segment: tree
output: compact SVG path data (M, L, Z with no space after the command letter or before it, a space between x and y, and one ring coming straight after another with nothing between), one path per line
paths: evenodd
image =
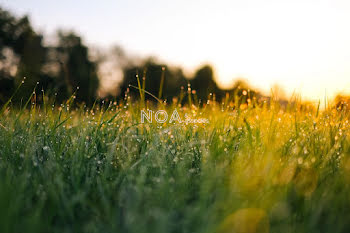
M145 90L155 96L160 98L165 99L179 95L181 90L181 86L187 86L187 81L181 69L179 68L170 67L164 64L158 62L152 58L148 58L143 64L139 66L135 66L127 67L124 71L124 76L123 81L120 86L120 95L124 95L128 88L129 88L131 95L137 95L139 91L129 86L130 85L138 87L137 76L138 75L141 85L143 85L143 80L145 77ZM146 94L146 99L154 99L151 96ZM159 92L162 85L162 93Z
M64 81L66 89L66 94L71 95L76 89L77 93L77 102L85 102L91 104L96 96L96 92L98 88L99 84L99 80L97 74L97 65L89 59L88 49L82 42L80 37L73 32L68 32L58 31L58 44L56 48L55 47L56 53L55 55L57 60L59 69L58 74L59 78Z
M4 99L9 96L9 91L5 90L13 90L14 86L19 84L23 79L23 77L27 77L26 85L21 89L22 97L30 94L38 81L40 81L42 74L41 70L45 60L45 49L42 43L42 36L34 32L32 28L28 17L26 16L18 19L13 16L7 11L0 8L0 83L6 86L4 91L2 87L0 96Z
M193 78L190 82L191 84L191 88L196 91L198 98L203 100L207 99L210 93L216 94L217 98L222 96L222 92L218 87L215 81L215 79L213 69L210 65L204 65L197 70Z

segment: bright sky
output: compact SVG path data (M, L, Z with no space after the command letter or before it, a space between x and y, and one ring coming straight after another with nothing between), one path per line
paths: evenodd
M350 0L214 0L154 0L150 1L138 0L101 1L91 0L45 0L40 1L16 0L0 0L0 4L20 15L28 12L36 28L48 34L52 33L58 28L74 29L80 33L89 44L104 46L118 44L128 50L141 55L154 55L167 62L182 66L190 70L206 62L211 63L216 69L216 73L222 87L227 86L236 78L244 77L254 86L268 91L271 85L278 83L289 93L296 92L309 100L323 99L326 93L329 98L339 91L350 93Z

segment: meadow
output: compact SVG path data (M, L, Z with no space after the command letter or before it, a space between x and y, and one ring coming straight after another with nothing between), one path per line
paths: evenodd
M45 97L36 103L38 96L33 94L22 106L14 108L9 101L0 111L0 232L105 232L147 232L158 233L171 232L206 233L215 232L253 233L282 232L315 233L324 232L341 233L350 232L350 155L349 116L347 109L305 107L296 101L285 106L273 101L238 105L235 98L220 103L210 100L204 104L198 104L189 97L185 104L180 101L153 103L146 101L142 95L139 100L133 101L128 97L120 101L102 101L89 108L81 104L74 104L74 96L59 106ZM155 121L141 123L140 112L146 109L163 109L171 113L176 109L181 117L204 118L210 123L159 123Z

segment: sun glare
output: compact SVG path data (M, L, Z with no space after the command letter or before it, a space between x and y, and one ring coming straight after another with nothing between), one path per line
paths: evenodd
M331 2L325 1L303 1L287 2L269 1L264 5L260 5L255 1L247 1L260 7L253 7L235 2L224 3L220 1L214 5L205 5L210 11L210 17L194 18L198 15L189 16L185 14L180 21L183 26L181 30L188 31L190 36L173 42L175 47L164 49L163 54L173 54L168 56L169 60L174 60L185 66L195 67L201 62L210 62L215 66L220 87L229 88L237 78L245 78L253 85L268 92L273 84L278 84L284 88L287 94L298 93L304 98L310 100L316 100L323 99L326 95L331 98L338 92L344 92L345 88L350 86L349 73L350 55L350 31L346 29L349 19L349 6L344 7L345 3L338 1ZM201 22L194 26L190 22ZM170 49L179 51L173 53ZM188 51L185 56L182 51Z

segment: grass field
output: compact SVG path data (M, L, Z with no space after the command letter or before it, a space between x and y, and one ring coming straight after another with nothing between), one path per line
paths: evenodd
M209 120L208 124L150 123L140 123L140 111L147 103L142 99L136 102L127 101L98 103L91 110L74 104L72 98L65 105L55 106L50 103L28 101L28 105L19 109L6 105L0 113L0 232L61 232L150 232L154 233L177 232L231 232L244 233L287 232L309 233L330 232L335 233L350 232L350 156L349 117L348 112L330 108L321 111L316 108L302 108L297 103L283 107L276 103L244 106L240 108L231 103L221 104L213 102L201 107L188 107L175 104L162 105L148 104L151 109L165 109L170 113L176 108L182 118L186 113L193 118L205 118Z

